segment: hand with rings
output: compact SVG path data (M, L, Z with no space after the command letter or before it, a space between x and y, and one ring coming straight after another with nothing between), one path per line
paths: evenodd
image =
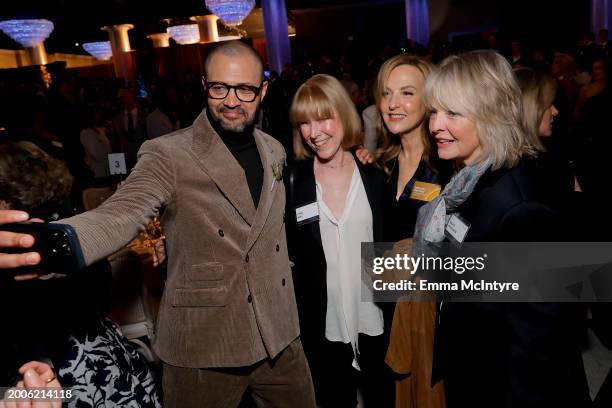
M22 366L18 371L24 378L16 384L16 388L26 389L57 388L62 388L53 371L47 364L35 361L31 361ZM0 401L0 408L61 408L62 404L61 400L49 400L51 401L40 400L34 401L33 400L16 402L12 401Z

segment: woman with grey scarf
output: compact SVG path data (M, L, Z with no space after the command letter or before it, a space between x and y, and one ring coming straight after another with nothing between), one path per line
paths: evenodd
M413 251L415 255L436 256L443 241L448 238L452 243L472 242L555 241L556 213L544 203L549 202L541 194L546 190L537 184L537 166L533 165L539 150L522 124L523 108L520 89L510 66L502 56L492 51L475 51L448 58L427 78L424 99L431 113L429 127L441 159L454 161L456 172L439 197L420 209L415 232ZM507 303L448 303L441 304L439 311L434 354L433 380L444 379L448 407L514 407L585 406L589 401L576 330L571 310L559 304Z

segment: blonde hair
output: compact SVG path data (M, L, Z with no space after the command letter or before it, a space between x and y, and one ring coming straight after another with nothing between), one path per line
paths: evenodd
M515 69L516 76L521 89L524 109L523 124L529 135L533 137L535 146L541 151L545 150L543 145L539 137L539 127L545 112L553 103L556 93L558 85L556 80L550 75L544 72L535 70L528 68Z
M423 58L409 54L399 54L385 61L378 73L374 90L375 101L378 109L378 127L381 141L375 155L379 164L380 164L388 175L391 171L390 163L398 157L402 149L400 138L390 132L385 125L379 108L383 97L383 93L385 89L385 85L392 71L398 67L404 65L415 67L422 75L425 80L433 69L433 65L428 61ZM429 131L427 126L428 114L426 113L423 119L422 133L421 137L424 147L422 160L432 169L430 157L432 150Z
M477 135L484 154L479 159L490 158L493 171L502 167L514 167L523 156L536 156L537 150L523 125L523 107L520 89L511 67L504 57L492 50L479 50L448 57L429 76L426 81L424 98L426 106L431 110L435 109L458 112L475 123Z
M313 120L338 119L342 125L343 133L342 147L346 150L363 142L363 136L360 117L346 90L336 78L325 74L316 74L299 87L293 99L290 111L290 119L293 129L293 140L294 152L296 160L302 160L313 156L312 150L304 142L299 130L300 124Z

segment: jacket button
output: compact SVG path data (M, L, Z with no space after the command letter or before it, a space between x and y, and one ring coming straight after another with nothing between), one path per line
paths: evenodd
M286 280L284 277L282 280L282 286L285 286L286 284Z
M247 299L248 303L252 303L252 296L253 295L249 294Z
M245 262L247 262L248 264L249 260L249 255L247 254L245 258Z
M279 252L280 248L279 244L276 244L276 252Z
M221 237L224 237L224 231L221 229L220 230L219 228L218 233Z

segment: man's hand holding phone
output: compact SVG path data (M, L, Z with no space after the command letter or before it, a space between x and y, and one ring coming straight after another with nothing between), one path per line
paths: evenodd
M81 272L85 267L84 259L76 233L70 225L55 223L45 223L40 220L32 219L26 222L0 222L0 236L3 240L0 244L0 260L4 269L12 268L16 280L25 280L52 274L67 275ZM3 215L13 221L17 218L24 218L24 214L7 214L3 212Z
M34 244L34 239L31 235L5 231L0 231L0 269L9 269L26 266L32 266L38 264L41 259L40 255L36 252L12 253L5 253L4 248L31 248ZM0 210L0 225L28 221L29 215L23 211L5 210ZM38 276L37 274L17 275L15 279L21 280L34 278Z

